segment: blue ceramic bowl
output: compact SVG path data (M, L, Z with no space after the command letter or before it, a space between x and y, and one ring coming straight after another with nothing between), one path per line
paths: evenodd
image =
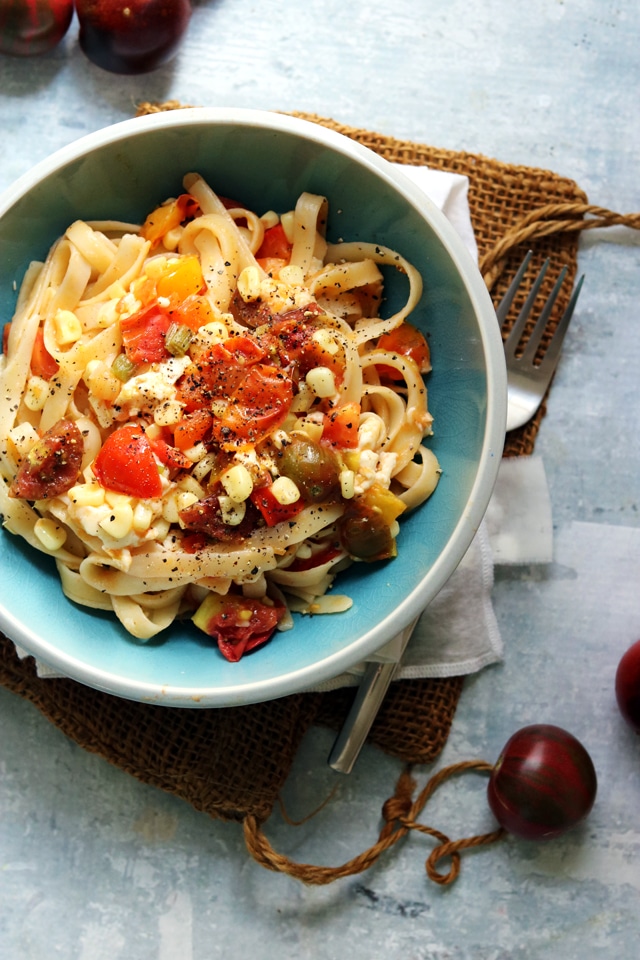
M9 320L15 306L16 290L30 260L44 258L50 245L75 218L139 221L161 200L178 192L185 172L200 171L222 195L238 196L255 209L291 209L302 190L325 194L330 202L329 238L375 240L400 251L422 272L425 293L413 320L429 338L435 367L428 379L429 405L436 421L431 445L444 471L434 496L402 523L396 560L372 565L356 564L340 578L337 590L353 597L353 606L346 614L297 618L294 630L276 635L269 644L235 664L227 663L205 636L187 624L178 624L152 643L134 641L113 616L81 608L64 598L53 562L5 531L0 531L0 624L6 635L42 661L79 682L124 698L183 707L227 706L272 699L309 688L336 675L373 653L416 617L453 573L477 530L491 494L504 441L506 393L503 351L494 311L479 272L454 230L437 208L390 164L351 140L315 124L271 113L224 109L188 109L125 121L83 138L39 164L0 197L0 319ZM404 279L399 274L386 279L391 308L404 297Z

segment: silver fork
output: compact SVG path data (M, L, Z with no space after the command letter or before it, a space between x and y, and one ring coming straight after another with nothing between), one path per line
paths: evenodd
M581 277L540 361L536 363L536 356L554 305L566 278L567 266L563 267L549 296L546 301L530 334L520 349L526 325L531 315L550 262L548 258L544 263L518 316L504 343L508 385L507 432L527 423L539 408L557 365L563 341L576 305L584 279ZM499 322L503 327L517 291L522 283L533 253L529 250L496 311Z
M508 398L507 431L525 424L535 414L543 398L557 364L561 346L578 298L584 277L581 277L540 363L535 363L536 355L554 304L565 280L567 268L563 267L521 354L518 349L527 321L531 314L549 264L547 258L504 345L508 379ZM415 626L415 621L389 643L389 659L381 658L381 662L368 662L354 701L335 742L328 761L333 769L341 773L350 773L374 721ZM517 291L522 282L533 254L529 250L496 311L500 324L504 324Z

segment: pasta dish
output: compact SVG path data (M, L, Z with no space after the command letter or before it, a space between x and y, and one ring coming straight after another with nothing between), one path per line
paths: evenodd
M374 562L395 557L399 518L431 495L441 474L437 459L424 443L432 424L423 377L430 369L429 348L422 334L407 320L423 293L420 273L398 252L372 242L327 242L327 198L303 192L292 211L258 213L219 195L196 173L184 177L184 192L153 210L141 226L117 221L75 221L53 246L44 262L31 263L22 283L14 315L4 328L0 375L0 510L7 530L54 558L65 596L78 604L113 612L131 636L146 641L184 617L215 639L222 654L232 662L293 624L293 614L339 613L350 607L350 598L329 591L337 574L354 561ZM393 267L406 276L407 296L401 310L383 318L384 270Z

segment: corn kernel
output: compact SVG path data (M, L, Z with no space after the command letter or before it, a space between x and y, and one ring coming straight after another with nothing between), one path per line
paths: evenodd
M100 306L97 312L96 327L103 329L108 327L115 323L118 318L117 305L118 301L115 299L111 299Z
M177 490L175 494L175 499L178 512L182 511L197 502L200 498L193 492L189 490Z
M208 453L207 449L204 443L199 443L183 451L184 453L191 462L196 463L203 459Z
M169 524L174 524L179 522L179 510L176 495L176 491L174 490L162 500L162 519Z
M241 271L238 278L237 287L239 294L245 302L254 301L260 297L261 291L261 279L260 274L257 268L253 266L247 266Z
M13 448L18 459L25 457L31 448L39 440L39 435L34 426L27 421L21 424L12 427L8 434L8 439Z
M281 268L278 275L280 280L284 283L293 286L302 286L304 282L304 273L303 268L297 265L288 264Z
M317 397L322 398L328 398L335 395L336 391L336 386L333 373L328 367L321 366L310 369L305 378L305 382Z
M260 218L265 230L269 229L275 226L279 223L279 217L277 213L273 210L269 210L263 214Z
M89 390L94 397L107 403L113 403L117 398L122 387L122 383L112 372L109 366L103 360L91 360L86 365L84 377L85 382Z
M25 406L30 410L35 412L43 409L49 394L49 385L48 381L38 376L31 376L28 381L24 397Z
M58 309L54 317L54 325L56 340L60 346L65 346L76 342L82 335L82 326L76 314L68 310Z
M180 479L177 484L177 489L193 494L198 499L202 499L206 496L206 492L197 480L192 475L187 475Z
M153 415L155 424L159 426L171 426L177 423L183 417L183 405L177 400L168 400L155 407Z
M138 502L133 509L133 530L139 534L146 532L149 528L153 520L153 511L148 503Z
M182 238L184 230L180 225L168 231L164 236L162 241L164 246L167 250L173 251L177 249Z
M340 472L340 478L341 494L344 499L352 499L355 495L355 474L353 470L345 469Z
M67 536L66 532L62 526L53 520L48 518L39 518L34 525L34 532L38 539L45 549L51 552L57 551L64 545Z
M222 495L218 499L222 519L225 524L233 526L240 524L244 518L246 510L246 506L245 502L239 502L227 496Z
M295 212L292 210L281 215L280 220L286 237L289 243L293 243L295 226Z
M235 464L221 475L220 480L228 496L237 502L243 502L249 497L253 489L253 479L246 467L241 464Z
M106 503L111 507L115 509L122 507L131 506L133 510L131 499L128 495L111 490L105 490L104 498Z
M80 507L97 507L102 506L105 502L105 490L95 482L74 485L68 492L68 497L75 506Z
M324 427L323 424L315 420L308 418L302 418L297 420L295 431L297 433L302 433L311 440L316 443L318 443L322 436Z
M317 342L323 351L332 355L335 355L339 349L339 345L331 331L324 328L320 328L313 333L312 338L315 342Z
M133 510L130 503L123 503L112 509L109 515L99 522L99 527L110 537L115 540L119 540L125 537L132 531L133 525Z
M299 489L293 480L284 476L280 476L275 479L270 489L272 494L279 504L284 505L289 505L296 502L300 499L300 493Z

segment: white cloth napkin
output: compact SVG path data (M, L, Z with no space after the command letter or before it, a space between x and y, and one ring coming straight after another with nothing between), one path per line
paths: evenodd
M450 579L419 619L393 679L440 677L471 674L502 658L503 645L491 600L494 564L549 563L552 556L552 529L550 503L543 464L538 457L502 460L494 493L485 518L466 555ZM468 177L422 167L397 165L443 211L462 239L472 256L477 260L477 246L470 219L468 201ZM347 672L315 689L326 690L359 683L367 663L360 663ZM398 638L394 639L371 659L395 662L399 659ZM45 664L37 663L38 673L43 678L61 676ZM27 652L17 647L20 656L28 656Z

